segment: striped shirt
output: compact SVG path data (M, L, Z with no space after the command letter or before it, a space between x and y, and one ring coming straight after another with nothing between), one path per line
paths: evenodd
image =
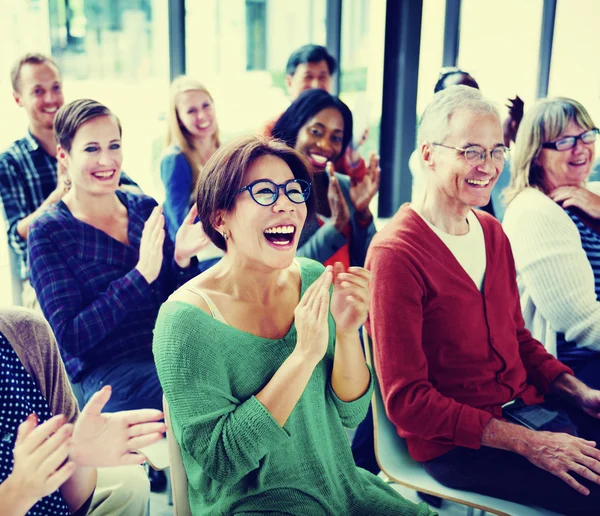
M179 268L173 259L174 247L167 235L163 249L163 264L158 278L150 285L136 268L139 258L139 248L144 225L157 203L150 197L117 190L116 194L127 208L129 220L128 231L129 245L123 244L102 231L75 218L62 200L49 208L30 226L29 243L31 280L43 312L55 335L68 373L72 381L79 382L86 372L102 365L130 360L152 359L152 334L159 307L176 288L199 273L196 260L186 269Z
M567 209L565 211L576 225L580 235L582 246L591 265L594 275L596 296L600 299L600 235L580 219L578 215L578 210L574 209ZM578 347L576 342L570 342L566 341L564 333L556 333L558 358L564 363L575 369L585 364L591 359L600 357L600 353L590 348L586 348Z
M55 189L57 185L57 159L53 156L49 155L32 134L28 131L25 137L16 141L0 155L0 194L3 205L9 244L21 260L21 279L26 279L28 275L27 252L27 242L17 232L17 223L35 211ZM123 171L120 183L138 186Z

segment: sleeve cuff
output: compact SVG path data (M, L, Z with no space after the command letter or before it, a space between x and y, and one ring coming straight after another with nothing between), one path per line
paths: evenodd
M234 442L245 442L250 447L255 447L253 454L258 461L271 449L284 443L291 438L289 433L285 428L281 427L262 403L254 396L252 396L235 410L235 418L240 422L244 422L244 424L237 424L230 427L232 433L231 438Z
M455 432L454 441L455 445L478 450L481 446L481 441L485 427L493 417L491 413L466 405L462 405L459 416Z
M575 376L573 370L553 357L541 364L535 372L535 376L531 379L532 383L538 387L542 394L548 394L550 391L551 385L557 377L564 373L567 373Z
M121 293L118 297L115 297L118 303L123 306L123 308L129 305L129 303L133 302L148 295L150 291L150 286L146 280L136 268L134 268L122 278L121 283L123 289Z
M355 428L364 420L371 402L374 384L373 383L373 375L369 366L370 379L368 387L365 393L355 400L348 402L341 400L337 395L330 382L329 388L333 402L339 414L341 420L344 427L349 428Z

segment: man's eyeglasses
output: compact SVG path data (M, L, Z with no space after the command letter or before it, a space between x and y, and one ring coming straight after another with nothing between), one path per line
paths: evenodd
M247 190L250 194L253 200L258 204L262 206L269 206L275 203L279 196L280 188L290 201L296 204L301 204L307 201L311 193L311 183L301 179L291 179L282 184L277 184L269 180L262 179L253 182L240 189L237 194Z
M546 142L542 144L542 147L552 149L559 151L564 151L572 149L577 145L577 140L581 140L585 144L590 144L595 142L600 131L597 127L584 132L577 136L570 136L562 138L553 142Z
M437 143L433 143L433 145L451 149L453 149L464 155L466 161L471 165L476 166L484 162L488 153L493 161L500 163L504 163L508 158L509 149L505 146L496 147L489 151L479 146L470 146L466 148L460 148Z

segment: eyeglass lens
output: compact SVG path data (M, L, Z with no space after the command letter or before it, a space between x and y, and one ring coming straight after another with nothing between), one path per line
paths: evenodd
M260 181L251 186L250 192L254 200L261 205L267 206L275 203L279 195L279 188L283 188L286 195L292 202L299 204L306 201L310 194L309 183L302 180L291 180L282 185L278 185L270 181Z

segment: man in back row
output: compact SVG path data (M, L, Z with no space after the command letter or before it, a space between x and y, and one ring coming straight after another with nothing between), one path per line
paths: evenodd
M335 58L321 45L307 44L294 51L290 56L287 62L285 80L287 92L291 102L295 101L302 92L311 89L321 89L331 94L332 77L338 68ZM365 131L357 143L351 142L346 151L335 163L335 170L358 180L362 179L366 172L366 166L358 150L359 146L365 141L368 135L368 130ZM259 132L267 136L272 136L272 130L281 116L281 113L266 122Z
M58 167L56 156L56 143L53 132L53 124L56 113L64 102L60 70L53 58L37 53L29 53L17 60L11 70L11 80L14 100L26 113L29 125L27 135L16 141L0 155L0 192L6 220L9 246L20 257L20 277L23 283L23 305L34 309L37 305L35 293L28 280L27 248L27 239L29 227L47 207L59 201L70 187L70 180L64 171ZM121 183L127 185L138 186L122 172Z

